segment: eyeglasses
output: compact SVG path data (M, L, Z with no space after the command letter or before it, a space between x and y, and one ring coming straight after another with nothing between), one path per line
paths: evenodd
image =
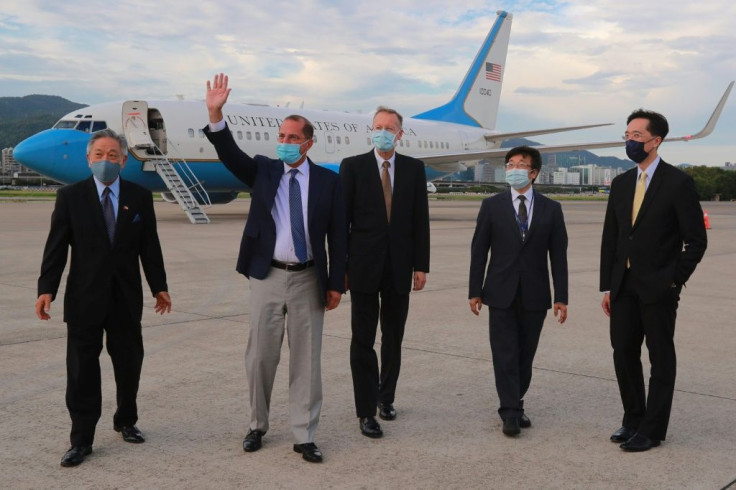
M307 141L305 137L301 136L293 135L287 135L279 134L277 137L277 141L279 142L296 143L300 144L306 141Z
M631 133L623 133L625 134L621 136L624 141L632 140L637 141L643 141L646 137L644 134L638 131L635 131ZM658 136L653 136L652 138L645 142L645 143L651 141L657 137Z
M389 132L395 134L397 134L403 129L390 126L386 127L379 125L377 125L372 128L372 130L377 131L385 130Z
M505 168L508 169L519 169L528 170L532 168L533 167L529 164L523 162L517 163L508 162L506 163L505 164Z

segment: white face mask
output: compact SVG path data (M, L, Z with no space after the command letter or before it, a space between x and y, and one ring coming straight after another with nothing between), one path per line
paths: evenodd
M529 171L522 169L510 169L506 171L506 182L512 187L517 190L525 188L532 181L529 177Z

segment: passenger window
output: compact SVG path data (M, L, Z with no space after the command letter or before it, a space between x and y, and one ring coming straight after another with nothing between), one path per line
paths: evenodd
M200 138L204 138L205 136L203 131L201 130L203 129L198 129L198 134Z
M327 137L327 143L330 144L332 143L332 137L333 136L329 135Z
M341 138L340 136L336 136L336 142L338 145L341 144Z
M260 141L261 138L259 137L261 136L260 132L255 132L255 137L256 141Z
M194 130L193 128L189 128L188 130L188 134L190 138L193 138L194 136Z
M345 136L345 144L348 145L350 144L349 136Z
M269 133L265 132L264 133L264 139L265 141L269 141Z
M237 137L240 141L241 140L243 139L243 135L242 131L238 130L237 133Z
M250 141L251 139L252 141L252 133L250 131L246 131L246 140Z

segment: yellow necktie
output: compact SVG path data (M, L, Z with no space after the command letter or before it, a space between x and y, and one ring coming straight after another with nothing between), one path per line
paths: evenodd
M643 201L646 190L646 179L647 175L645 171L640 174L636 187L633 204L632 213L632 224L635 222Z
M388 221L390 222L391 212L392 189L389 172L390 162L385 160L382 165L382 176L381 174L382 185L386 208Z

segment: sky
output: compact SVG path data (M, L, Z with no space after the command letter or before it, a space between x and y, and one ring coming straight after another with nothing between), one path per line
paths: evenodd
M502 132L608 122L615 126L532 138L547 144L608 141L624 134L626 116L639 106L663 113L670 120L670 136L690 135L703 127L729 82L736 79L736 35L733 26L736 4L733 0L710 0L706 2L593 0L561 2L549 0L465 0L461 3L435 0L345 0L255 1L127 0L106 3L77 0L0 0L0 96L57 95L86 105L128 99L204 99L205 81L220 71L230 75L231 101L366 113L381 105L390 105L408 117L445 103L455 92L500 9L514 14L497 126ZM717 166L736 161L736 94L731 95L714 133L704 140L664 144L659 152L667 162ZM596 150L598 154L625 157L623 150Z

